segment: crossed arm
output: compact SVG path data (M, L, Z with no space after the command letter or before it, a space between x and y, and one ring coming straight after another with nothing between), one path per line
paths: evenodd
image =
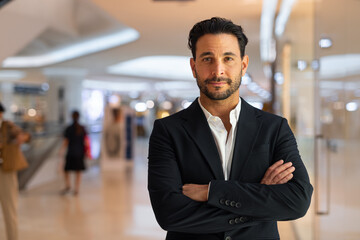
M263 177L260 183L262 184L269 185L282 184L286 183L293 178L293 173L295 169L291 162L284 163L284 160L279 160L268 168ZM201 202L205 202L208 200L208 196L209 184L184 184L182 190L184 195L196 201Z

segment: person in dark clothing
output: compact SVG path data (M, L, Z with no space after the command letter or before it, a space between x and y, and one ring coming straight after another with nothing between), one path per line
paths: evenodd
M85 163L86 147L86 143L85 139L87 134L85 127L79 124L79 119L80 115L78 111L73 111L72 115L73 123L65 129L64 134L63 149L67 148L65 159L64 171L65 183L65 188L61 192L61 194L65 194L69 192L71 188L70 185L70 171L74 171L76 175L75 182L74 195L78 195L81 179L81 172L86 169Z
M156 120L149 140L148 185L149 195L156 219L161 227L167 232L166 240L227 240L280 239L276 221L283 221L297 219L305 215L309 207L313 190L306 168L301 159L295 138L285 118L268 113L252 106L240 97L239 88L249 63L249 58L245 53L245 47L248 41L241 27L226 19L216 17L196 23L190 32L188 44L193 56L190 60L191 69L200 91L200 96L187 108L168 117Z

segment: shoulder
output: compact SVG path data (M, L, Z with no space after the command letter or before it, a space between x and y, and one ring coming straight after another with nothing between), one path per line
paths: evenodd
M154 124L154 128L158 128L159 127L167 129L172 129L180 127L184 121L184 113L186 116L186 109L182 110L169 116L159 119L155 120Z
M260 111L264 120L269 121L271 121L280 122L284 120L284 118L278 115L268 112L258 109L256 110L259 111Z
M167 133L170 134L183 133L185 123L186 124L193 124L198 121L201 117L205 119L204 115L202 111L199 106L198 102L195 100L189 107L173 114L167 117L155 120L153 128L153 132L157 133L159 132L163 134ZM203 116L200 115L202 114Z
M198 99L194 100L192 104L187 108L177 112L167 117L161 119L155 120L162 123L168 126L178 126L187 121L192 120L198 118L204 117L204 114L201 109L197 100Z
M242 97L241 100L241 109L247 112L252 112L256 115L258 115L267 118L281 118L281 116L268 112L265 111L260 109L253 106L245 100Z
M249 104L249 103L242 99L242 110L240 111L244 111L244 114L248 114L253 115L257 118L259 118L261 119L263 123L272 125L274 124L278 125L285 121L286 123L286 119L280 116L257 108Z

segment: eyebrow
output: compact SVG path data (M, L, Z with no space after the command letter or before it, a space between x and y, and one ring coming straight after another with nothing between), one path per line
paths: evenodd
M233 56L237 56L235 53L231 52L226 52L222 55L227 56L228 55Z
M211 52L203 52L199 57L209 56L213 56L214 54ZM235 53L231 52L226 52L222 55L225 56L230 56L228 55L233 56L237 56Z
M212 55L210 56L215 55L211 52L203 52L202 55L201 53L199 57L202 57Z

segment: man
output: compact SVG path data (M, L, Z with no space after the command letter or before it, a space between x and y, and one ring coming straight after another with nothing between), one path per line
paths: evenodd
M166 239L199 239L203 240L220 239L230 240L271 239L279 239L277 220L292 220L303 216L309 207L312 191L307 172L298 152L296 141L285 119L275 115L258 110L239 97L239 86L248 66L249 58L245 54L247 39L241 27L228 20L220 18L212 18L198 23L191 30L189 36L189 44L193 57L190 61L191 68L200 90L200 98L196 99L190 107L169 117L155 121L149 145L148 187L152 205L157 220L161 227L168 231Z
M14 158L23 157L19 146L30 139L30 135L24 132L18 127L11 122L3 120L3 114L6 110L0 102L0 174L0 202L2 209L6 230L6 235L8 240L18 240L17 212L18 192L18 187L17 170L26 166L27 164L25 159L20 160ZM7 151L7 149L11 145L15 146L14 151ZM6 165L4 160L13 162ZM5 152L11 155L6 155L7 159L5 159ZM18 164L12 164L17 160Z

